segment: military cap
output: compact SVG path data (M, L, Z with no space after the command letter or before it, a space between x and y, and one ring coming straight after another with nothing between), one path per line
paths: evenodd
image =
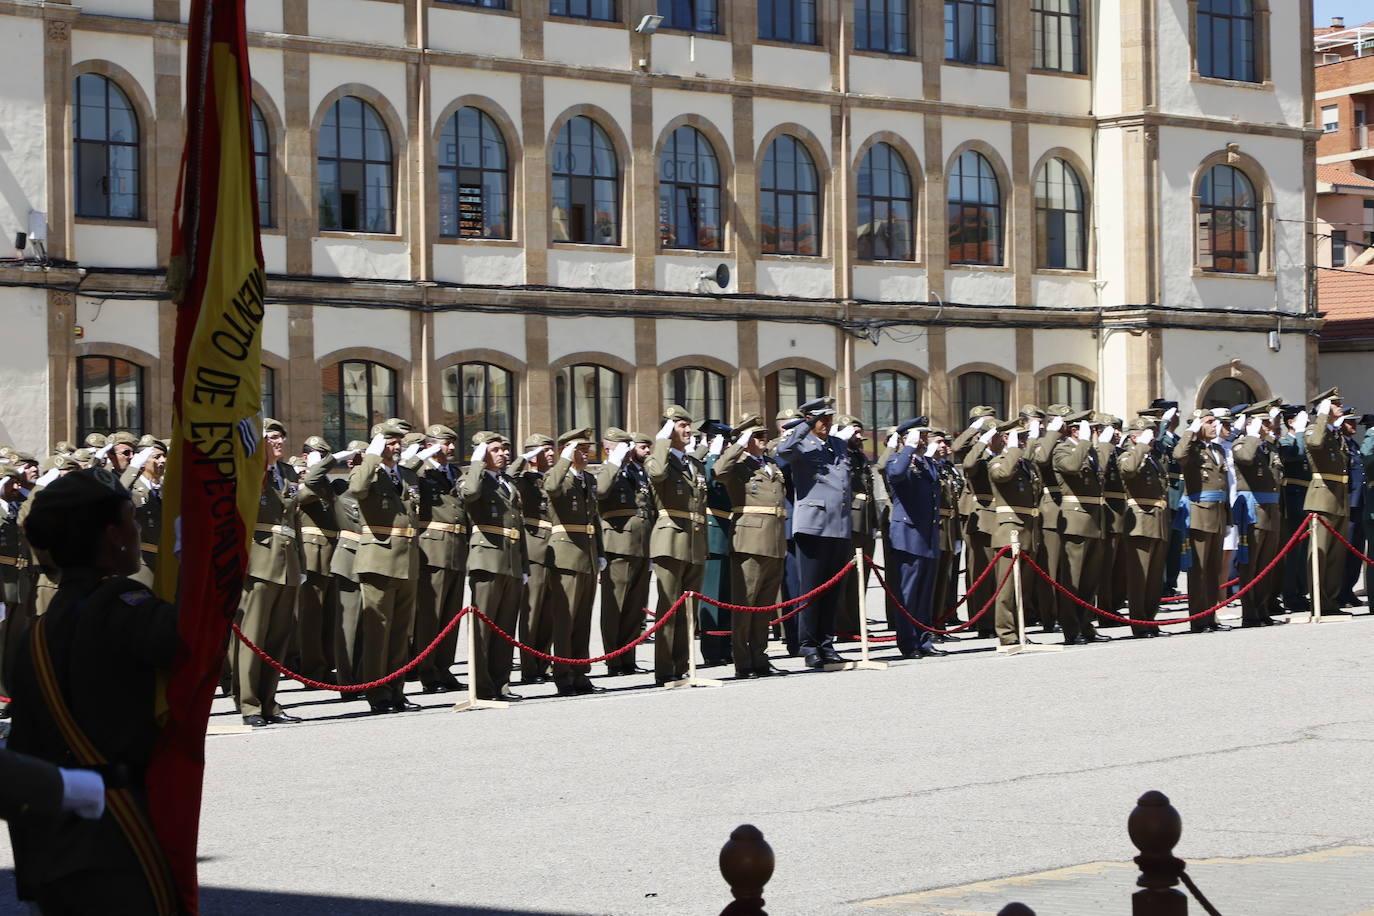
M897 426L891 431L900 436L901 436L914 429L922 429L928 427L928 418L924 416L919 416L908 420Z
M1198 408L1194 410L1191 415L1191 420L1204 420L1210 418L1215 418L1215 416L1211 410Z
M799 415L808 416L834 415L835 411L835 401L833 397L824 396L807 402L798 407Z
M147 448L153 448L161 450L164 454L170 451L168 445L164 440L148 437L144 437L150 440L146 443L140 441L140 450Z
M92 451L88 448L81 448L73 452L71 457L85 465L92 461L94 456Z
M39 471L42 473L46 473L54 468L59 456L55 455L50 455L42 460L39 465Z
M701 423L699 431L708 438L719 435L723 437L727 437L731 435L733 428L727 424L717 420L706 420Z
M653 443L654 437L641 432L632 432L630 434L632 442L637 443Z
M83 441L84 445L94 450L102 448L107 444L107 438L103 434L95 433L87 435Z
M1232 416L1241 416L1247 414L1251 404L1247 403L1233 405L1227 408Z
M287 464L292 467L297 469L304 468L306 464L304 457L299 455L292 455L287 458Z
M1022 428L1022 418L1018 417L1004 421L997 421L994 419L997 431L1004 433Z
M0 459L7 460L11 459L15 453L13 447L7 446L0 446Z
M332 453L333 449L329 445L325 439L319 436L311 436L306 439L304 443L305 450L321 453Z
M629 443L633 441L630 433L618 427L608 427L602 434L603 440L607 442L620 443Z
M127 431L120 430L113 433L108 437L106 444L110 444L114 445L125 444L132 446L137 446L140 440L131 433Z
M482 430L473 434L472 439L473 446L509 441L504 437L496 432L488 430Z
M369 444L368 442L361 440L350 440L347 446L347 450L357 452L361 452L368 448Z
M547 435L540 433L535 433L528 436L524 442L523 449L527 451L535 448L552 447L555 443L554 439Z
M856 426L862 429L864 425L860 419L852 415L847 414L843 415L839 415L835 424L840 427L851 426Z
M785 421L796 419L802 416L801 412L795 408L785 408L778 411L775 415L774 422L779 423Z
M985 417L995 417L995 411L991 406L979 405L970 409L969 414L969 419L973 420Z
M1065 417L1072 413L1073 409L1068 405L1058 403L1049 405L1046 409L1046 417Z
M1044 419L1047 414L1034 404L1022 405L1019 416L1023 418L1031 418Z
M102 468L76 470L43 487L34 495L28 523L30 527L51 514L65 514L90 504L114 498L130 499L130 495L112 472ZM46 549L51 545L44 543L33 543L40 549ZM30 528L31 540L33 532Z
M1281 398L1275 397L1248 406L1245 410L1240 413L1247 416L1260 415L1267 416L1271 409L1281 406Z
M426 437L423 433L411 431L403 436L401 442L403 447L407 447L421 443L426 442Z
M1338 421L1341 423L1357 423L1358 419L1358 408L1350 408L1342 414Z
M1234 418L1230 409L1225 407L1218 407L1211 409L1210 414L1222 422L1227 423L1232 423Z
M61 454L71 454L76 451L76 446L71 442L67 440L58 441L54 446L54 452Z
M38 460L33 454L19 451L15 451L11 456L11 461L17 465L28 464L37 464Z
M594 431L590 426L578 429L567 431L559 436L556 444L559 446L593 444Z
M1151 407L1138 410L1137 417L1157 420L1162 418L1165 411L1164 408Z
M1157 424L1151 418L1142 416L1138 416L1129 422L1127 429L1131 431L1136 431L1153 430Z
M399 424L391 420L386 420L373 427L372 434L374 437L380 435L386 438L404 438L412 429L409 424Z
M12 465L0 463L0 484L6 479L13 479L22 482L25 478L22 472Z
M414 428L413 424L403 418L393 417L387 419L382 423L392 425L403 429L407 432L411 432Z
M275 431L285 435L287 431L284 425L278 420L271 418L265 418L263 421L263 434L265 435L269 432Z
M669 420L678 421L684 421L690 424L694 422L692 417L684 408L679 405L669 405L663 409L662 417L665 421Z
M1086 421L1091 425L1096 421L1094 419L1095 415L1092 410L1084 410L1063 416L1066 423L1078 423Z
M1111 426L1121 428L1124 422L1121 419L1111 414L1099 412L1093 414L1092 425Z
M949 434L947 430L940 428L932 428L928 430L928 435L931 437L937 437L947 439L949 438Z
M428 439L435 440L450 440L455 441L459 438L457 433L450 427L440 424L432 424L425 429L425 435Z
M1285 404L1281 406L1281 413L1286 419L1291 419L1307 409L1305 405L1297 404Z
M767 433L760 414L749 414L739 420L729 434L732 438L738 438L747 434L751 436L756 433L761 432Z
M1176 409L1180 406L1178 401L1161 398L1156 398L1151 403L1150 408L1159 410L1162 413L1170 409Z
M1338 387L1332 387L1315 396L1310 403L1315 406L1328 399L1334 402L1342 402L1343 399Z

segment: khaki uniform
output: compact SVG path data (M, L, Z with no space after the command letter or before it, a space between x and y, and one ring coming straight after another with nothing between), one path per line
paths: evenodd
M1102 569L1104 536L1107 532L1103 499L1104 471L1096 444L1088 440L1066 439L1056 445L1052 460L1061 484L1061 505L1064 555L1060 581L1070 591L1089 602L1096 598ZM1066 645L1094 637L1092 612L1072 601L1066 599L1059 602L1060 621Z
M642 633L650 585L649 543L655 520L654 497L647 473L639 462L627 457L619 468L607 461L602 464L595 476L602 549L608 565L601 575L601 631L606 652L628 644ZM610 675L637 672L635 650L607 661Z
M301 479L301 486L311 498L303 497L300 504L300 527L305 581L299 589L296 610L296 636L302 673L314 680L328 681L334 665L334 638L338 625L338 593L330 567L339 537L332 491L329 487L328 473L337 465L332 456L324 455L315 465L308 467Z
M599 526L596 514L596 489L591 470L575 473L568 459L560 457L544 478L544 490L548 496L551 523L550 548L558 580L550 595L550 604L554 654L566 658L588 658L592 611L597 581ZM552 667L553 678L561 693L584 691L591 684L587 676L590 665L555 662Z
M155 484L138 469L130 467L121 478L121 482L130 492L136 518L141 528L140 552L142 565L139 573L131 578L150 588L154 586L161 533L162 499L160 483Z
M724 481L734 507L731 552L732 595L736 604L757 607L776 603L782 582L786 545L786 490L782 472L768 457L756 458L748 454L743 443L728 447L715 463L715 473ZM770 664L767 654L768 630L773 614L736 612L732 620L732 653L737 673L767 672Z
M1041 485L1025 449L1008 447L998 456L987 459L985 447L978 442L969 454L977 453L984 462L992 492L993 513L997 521L991 536L991 547L995 551L1012 543L1014 532L1022 550L1034 555L1037 545L1037 524L1041 494ZM996 598L995 613L995 633L1000 644L1009 645L1018 643L1015 578L1011 575ZM1012 552L1008 553L997 562L993 589L1014 563Z
M1124 551L1127 574L1127 600L1130 618L1155 621L1163 588L1164 566L1171 526L1168 498L1169 480L1166 459L1152 444L1132 443L1123 448L1117 460L1126 496L1124 520ZM1158 627L1132 627L1135 636L1153 636L1158 634Z
M20 634L27 628L33 618L30 602L31 588L29 569L31 562L29 550L18 523L19 505L0 503L0 601L6 605L6 617L0 624L0 679L13 665L12 655ZM10 696L5 684L0 680L0 695Z
M992 537L997 525L997 515L992 502L992 488L988 479L984 451L977 438L981 430L969 429L960 434L951 447L953 455L960 457L965 484L960 497L958 511L963 521L964 559L966 582L971 585L988 566L994 553L992 546ZM989 575L978 588L971 591L968 599L969 613L974 614L987 603L997 583ZM984 637L993 635L994 625L985 618L978 624L978 633Z
M1028 444L1030 457L1040 473L1045 490L1040 503L1040 520L1041 536L1035 560L1048 575L1057 581L1061 579L1064 550L1064 528L1062 508L1062 485L1053 465L1053 454L1062 437L1062 429L1042 429L1042 435ZM1060 594L1045 578L1036 576L1034 585L1026 590L1035 596L1033 603L1043 632L1053 632L1060 615Z
M512 633L517 625L523 593L523 579L529 569L522 526L522 503L514 485L505 476L487 472L482 460L470 463L459 485L459 492L467 506L469 525L468 565L472 603L506 633ZM512 647L478 620L475 624L476 657L469 662L477 696L483 699L495 699L507 692L513 663Z
M335 634L334 655L338 684L360 683L358 673L361 662L360 626L362 609L361 584L358 578L356 566L357 552L361 537L361 514L357 500L348 492L347 481L340 479L326 482L332 497L333 513L339 536L330 563L330 572L333 578L339 606L338 623Z
M963 485L963 480L956 466L947 459L940 463L939 473L940 483L940 554L932 600L932 620L937 621L952 608L957 599L956 586L958 567L958 550L962 533L959 524L957 508ZM938 624L938 628L948 629L957 624L957 614L953 614ZM979 608L970 608L966 613L976 613Z
M410 652L412 657L418 655L461 612L466 568L468 531L465 505L457 491L458 475L450 464L416 468L419 497L416 506L417 543L421 562L418 576L415 621ZM418 679L426 690L456 690L461 686L450 670L455 661L459 635L457 626L417 668Z
M1237 498L1246 502L1252 520L1246 535L1247 560L1239 565L1238 571L1241 585L1248 583L1273 560L1279 551L1282 526L1279 486L1283 475L1282 463L1276 444L1260 437L1244 436L1233 443L1232 456L1236 472ZM1241 596L1243 625L1264 625L1270 621L1270 603L1277 593L1280 579L1276 569Z
M1222 567L1225 530L1230 522L1229 499L1229 481L1224 457L1219 445L1205 443L1185 429L1174 449L1174 456L1180 465L1184 475L1189 521L1189 537L1194 553L1193 563L1188 572L1189 614L1196 614L1219 603L1224 571ZM1190 622L1192 632L1219 628L1215 614Z
M518 628L520 641L547 654L551 654L554 641L552 618L550 614L551 591L557 586L557 571L553 565L549 542L552 529L548 497L544 490L544 473L529 468L510 475L519 494L522 510L523 534L528 563L528 578L519 614ZM520 665L522 683L536 683L546 679L550 670L550 662L522 651Z
M1349 489L1349 457L1342 434L1328 428L1328 417L1314 413L1304 435L1308 460L1312 475L1303 508L1306 513L1319 513L1331 527L1344 534L1348 528L1350 508ZM1345 550L1326 527L1318 523L1312 537L1311 549L1317 552L1321 589L1320 612L1324 614L1336 612L1341 608L1340 594L1344 572Z
M645 466L660 508L650 542L658 593L656 616L662 618L685 591L700 589L707 555L706 506L706 483L704 469L695 458L671 451L668 439L656 439ZM655 640L655 678L659 684L686 677L689 657L687 614L693 611L689 602L658 631Z
M419 499L418 479L412 470L396 464L394 481L379 455L365 453L360 464L349 473L348 493L356 500L361 520L355 567L361 594L357 680L370 682L404 666L408 660L409 639L414 618L418 565L413 510ZM404 704L404 678L399 678L365 693L374 708Z
M1093 442L1103 471L1103 551L1097 605L1114 613L1126 603L1124 588L1126 584L1125 537L1126 496L1118 461L1119 434L1112 443ZM1098 625L1115 626L1120 624L1103 618Z

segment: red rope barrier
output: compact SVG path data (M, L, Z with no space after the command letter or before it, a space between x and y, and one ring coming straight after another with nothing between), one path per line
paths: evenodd
M694 596L721 609L750 613L769 613L797 604L807 602L838 584L855 566L855 561L851 560L830 579L805 594L768 606L746 606L727 603L695 591L684 592L684 596ZM780 618L772 623L775 623L787 618Z
M540 659L551 662L572 665L587 665L611 659L624 654L644 642L666 623L669 618L683 606L691 592L684 592L670 608L646 631L626 645L600 656L586 659L566 658L545 653L524 644L507 633L477 608L468 609L478 618L486 623L493 632L511 645Z
M810 602L800 605L784 615L769 621L768 626L770 627L778 625L794 617L807 607ZM723 630L721 631L703 631L702 635L719 636L729 636L733 635L733 630Z
M1159 598L1159 604L1184 603L1188 601L1188 595L1184 594ZM1227 589L1239 583L1239 577L1221 583L1220 589Z
M1214 614L1255 587L1261 580L1276 568L1278 564L1299 542L1308 537L1308 527L1302 524L1268 565L1234 595L1222 599L1219 603L1208 609L1187 617L1162 621L1141 620L1119 616L1097 607L1074 594L1052 578L1025 552L1020 557L1037 573L1057 590L1081 606L1107 619L1135 626L1150 626L1159 627L1190 622Z
M7 704L13 701L8 697L0 696L0 703Z
M871 557L865 556L888 597L910 622L922 630L939 635L950 635L968 629L993 605L992 599L981 610L968 621L952 629L939 629L934 626L927 625L915 619L888 586L877 565L873 563ZM995 567L996 562L1010 551L1011 547L1003 547L994 556L991 562L973 583L970 588L955 606L944 613L934 623L939 624L956 610L974 591ZM993 600L1001 590L1009 573L1003 575L993 595Z
M1316 513L1312 513L1325 528L1332 533L1335 538L1356 556L1368 565L1374 566L1374 560L1367 556L1356 548L1334 527L1322 516Z

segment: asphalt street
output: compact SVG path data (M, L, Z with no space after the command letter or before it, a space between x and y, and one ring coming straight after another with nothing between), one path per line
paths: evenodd
M549 688L521 689L533 698L503 710L451 711L452 696L416 696L424 712L363 716L363 703L287 686L282 700L307 723L210 737L201 846L205 913L377 914L714 914L731 899L715 865L720 846L741 822L758 825L775 849L778 869L765 894L772 914L997 912L993 902L1036 896L1015 883L983 887L980 908L939 909L920 893L1092 863L1128 863L1133 853L1124 825L1138 795L1151 788L1167 793L1184 816L1180 855L1188 860L1288 855L1374 844L1374 801L1366 786L1374 740L1368 653L1374 646L1374 617L1346 621L1108 643L1025 656L998 656L984 641L966 640L949 657L911 661L894 658L889 669L816 673L690 689L655 690L647 677L604 679L605 696L540 699ZM1374 882L1332 881L1329 873L1257 863L1239 880L1223 880L1213 901L1227 916L1292 916L1294 909L1272 909L1276 887L1311 903L1304 916L1374 910ZM1042 886L1034 903L1042 915L1128 913L1135 871L1119 866L1098 876L1095 897ZM0 912L13 903L8 871L0 871ZM218 700L213 724L238 723L226 700ZM0 870L13 861L0 840Z

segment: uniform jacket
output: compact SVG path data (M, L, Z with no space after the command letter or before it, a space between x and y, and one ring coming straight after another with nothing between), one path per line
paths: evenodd
M154 486L152 482L142 474L142 469L130 467L122 477L120 482L129 490L134 508L135 517L141 528L140 550L144 564L150 569L155 570L161 533L162 498L160 485Z
M884 468L892 505L887 538L891 548L916 556L930 558L938 557L940 550L940 513L941 483L937 461L921 456L913 446L904 446L891 455Z
M793 535L802 534L847 539L852 537L852 501L849 444L835 436L828 436L823 440L812 434L810 427L804 423L793 428L778 446L778 455L788 461L794 493L794 502L791 528Z
M401 485L394 484L379 455L364 454L360 464L352 469L349 478L348 490L357 502L360 515L360 535L354 568L358 575L373 574L396 579L413 579L418 571L418 552L415 546L414 508L419 499L418 481L414 471L398 464L395 468Z
M47 762L0 748L0 821L24 821L55 818L60 814L64 791L62 778L57 767Z
M1364 467L1365 483L1364 514L1367 530L1374 530L1374 429L1366 431L1360 450L1362 460Z
M552 526L549 498L544 488L545 474L529 467L510 477L520 497L525 548L529 564L550 567L553 563L550 541Z
M467 506L469 533L468 570L517 577L528 572L528 557L525 546L522 501L516 487L508 478L488 473L482 460L470 463L459 485L459 492Z
M601 527L602 547L605 553L622 556L647 558L649 554L649 542L655 519L653 490L643 464L627 457L619 467L608 461L602 464L595 475L599 522Z
M714 557L724 557L729 555L732 535L732 514L733 504L731 495L724 483L718 479L714 471L715 466L720 456L708 454L702 459L706 474L707 486L707 509L708 555Z
M1169 539L1171 518L1168 506L1168 481L1167 461L1156 444L1129 443L1121 451L1117 460L1126 494L1126 506L1124 518L1124 534L1133 537L1164 540Z
M1097 443L1069 438L1057 443L1053 455L1053 465L1061 482L1062 530L1066 535L1089 538L1102 538L1109 532L1106 521L1104 498L1104 472L1099 451L1094 447Z
M734 521L731 548L736 553L779 558L786 555L786 483L781 469L768 457L756 458L748 453L742 443L729 446L718 458L713 469L729 491L734 509Z
M987 460L988 478L993 491L993 503L997 523L992 533L992 546L996 548L1010 545L1014 531L1022 549L1033 553L1038 543L1038 508L1041 498L1039 480L1025 449L1008 447L1000 454Z
M304 559L304 572L326 575L330 572L333 554L339 539L333 489L330 485L329 473L339 464L332 455L325 455L315 464L307 468L300 482L302 493L299 501L301 541Z
M247 575L268 582L295 588L299 584L303 561L299 537L299 524L297 506L300 490L295 470L284 462L276 462L281 488L276 485L270 472L263 479L259 508L249 552Z
M1325 418L1315 414L1304 435L1308 460L1312 475L1304 505L1305 511L1345 517L1349 512L1349 458L1343 437L1339 432L1330 429Z
M591 470L586 469L579 475L573 471L571 463L568 459L560 457L544 478L543 487L549 499L550 519L552 523L550 542L554 567L562 571L589 574L596 571L600 530L597 514L596 488Z
M1207 533L1222 532L1230 522L1229 499L1229 482L1223 450L1219 444L1208 446L1186 429L1172 451L1181 467L1188 499L1189 525L1191 530Z
M851 521L852 535L857 545L871 543L879 526L878 504L874 479L874 469L866 454L860 449L853 446L851 439L850 457L852 501L851 506Z
M422 563L428 567L462 571L466 565L468 537L466 507L457 490L458 472L451 464L416 467L419 497L415 505L415 526L418 534L417 543Z
M961 466L964 478L964 486L960 496L958 511L962 518L966 537L970 537L975 533L982 532L990 535L997 528L998 520L992 498L992 487L988 475L987 463L988 459L987 448L979 439L974 439L971 445L964 451Z
M333 479L328 482L329 488L333 493L334 517L339 530L339 539L331 559L330 573L353 582L358 582L356 567L357 548L361 538L361 513L356 499L349 493L347 479Z
M1259 530L1278 531L1281 527L1281 508L1279 504L1279 488L1282 475L1282 463L1275 445L1267 440L1252 436L1242 436L1233 443L1232 457L1236 473L1236 486L1238 491L1252 493L1253 526Z
M670 450L668 439L656 439L645 466L659 509L650 540L650 553L653 558L672 558L691 564L704 564L707 558L706 503L706 481L704 468L690 456L681 456Z
M952 461L945 459L939 461L938 471L940 480L940 497L941 551L955 553L961 542L962 534L957 515L957 508L964 484L963 477Z
M1104 534L1122 534L1125 529L1126 496L1120 470L1117 463L1119 448L1115 443L1107 443L1093 442L1103 471L1104 525Z
M1062 437L1062 429L1043 429L1041 436L1031 441L1028 446L1029 456L1040 472L1045 491L1041 501L1041 526L1043 531L1063 531L1061 494L1062 484L1053 465L1053 457L1055 449Z

